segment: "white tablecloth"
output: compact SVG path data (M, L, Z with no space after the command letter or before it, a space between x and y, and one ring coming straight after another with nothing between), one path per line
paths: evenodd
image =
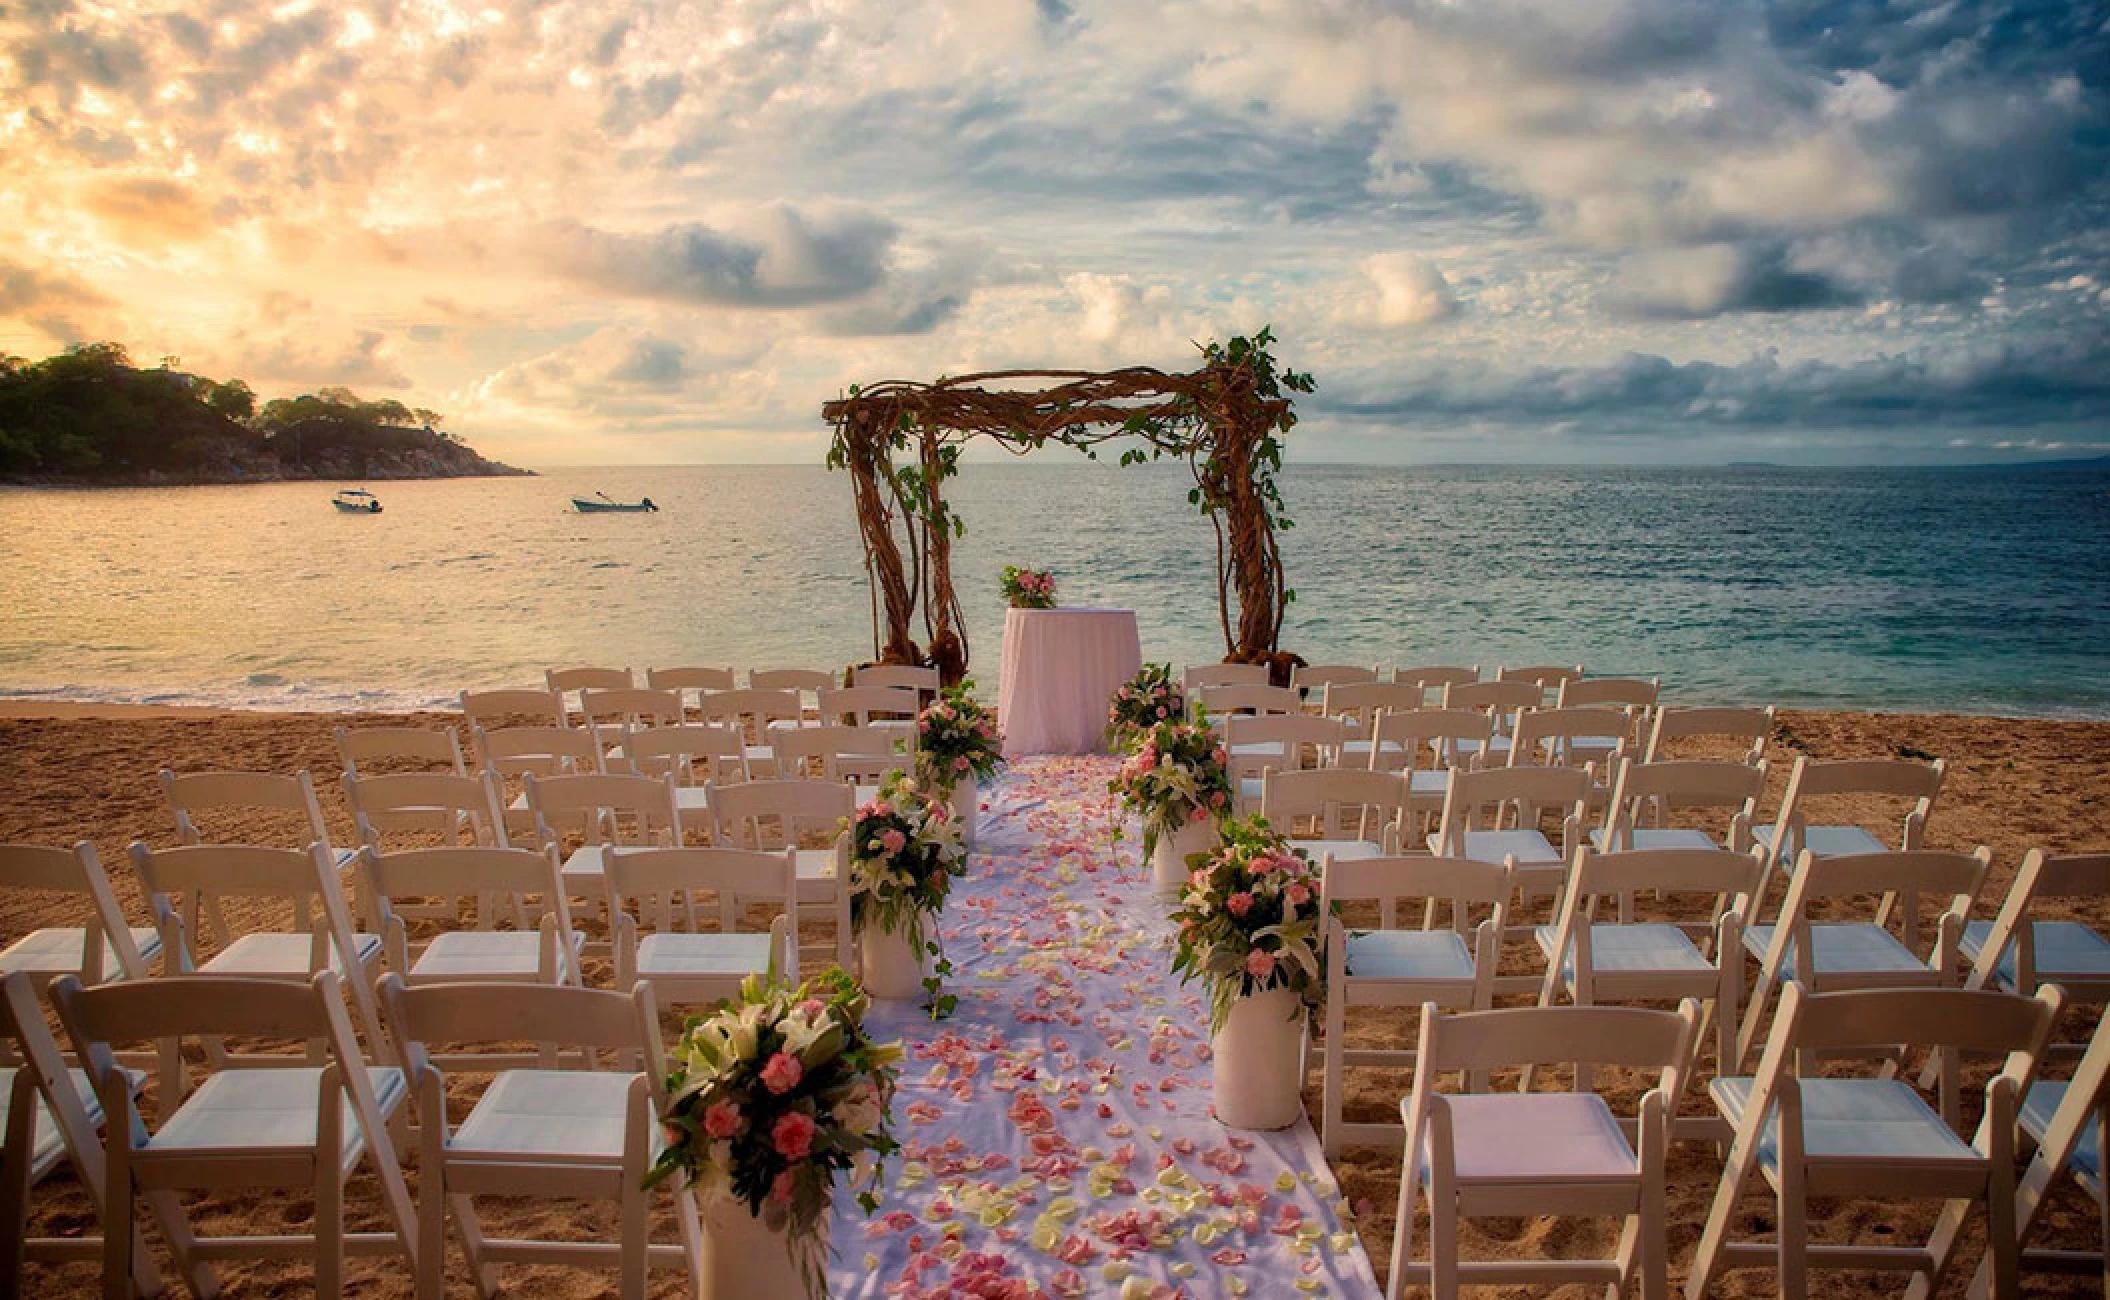
M998 705L1006 755L1103 753L1107 713L1113 693L1141 669L1140 643L1134 611L1093 609L1013 610L1007 610Z

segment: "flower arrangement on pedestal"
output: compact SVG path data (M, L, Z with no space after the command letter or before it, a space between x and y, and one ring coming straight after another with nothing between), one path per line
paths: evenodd
M1173 718L1138 733L1132 751L1108 786L1143 823L1145 854L1153 852L1159 840L1171 836L1190 825L1213 822L1228 814L1232 792L1227 752L1219 735L1203 722Z
M918 782L933 793L953 789L963 782L970 788L990 778L1005 761L995 715L972 694L974 683L969 679L943 691L936 701L917 715L915 763Z
M1051 572L1008 565L1002 571L1000 581L1002 593L1010 607L1025 609L1047 609L1055 607L1055 582Z
M888 1126L901 1051L899 1043L874 1043L862 1024L870 1001L845 972L832 970L795 989L755 976L743 983L739 997L708 1016L692 1018L670 1055L665 1147L650 1175L654 1183L678 1171L697 1185L711 1219L712 1211L755 1220L781 1238L808 1296L824 1295L827 1215L837 1175L854 1170L867 1187L858 1199L870 1211L879 1163L899 1148ZM725 1258L727 1269L747 1277L772 1262Z
M918 780L898 770L886 774L875 799L857 809L848 828L847 872L853 927L859 932L865 988L876 998L911 998L920 987L931 995L934 1018L950 1011L955 999L939 994L940 979L950 969L942 960L941 946L925 928L942 910L954 879L966 871L966 850L957 816ZM927 960L932 956L940 959L934 972Z
M1219 1120L1235 1128L1278 1129L1294 1123L1299 1113L1303 1037L1312 1014L1324 1002L1323 929L1321 875L1309 859L1258 817L1227 820L1221 827L1222 845L1192 870L1172 919L1178 927L1174 968L1184 981L1202 979L1210 999L1215 1107Z
M1107 736L1109 748L1117 752L1129 749L1142 735L1163 722L1180 720L1188 713L1182 686L1172 679L1170 664L1146 663L1136 675L1117 690L1110 703Z

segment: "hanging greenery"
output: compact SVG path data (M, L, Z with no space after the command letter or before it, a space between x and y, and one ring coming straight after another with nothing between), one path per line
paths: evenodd
M1295 599L1283 572L1276 534L1291 527L1275 480L1282 464L1281 436L1297 423L1289 394L1313 392L1312 376L1279 366L1271 352L1275 336L1265 327L1255 335L1201 345L1202 367L1182 376L1141 367L1106 372L1001 370L924 383L894 380L852 390L822 409L835 434L826 463L850 473L872 591L875 656L883 663L935 664L948 684L964 677L970 653L951 569L951 546L966 528L944 499L943 484L956 473L962 443L985 436L1018 456L1057 442L1097 458L1099 445L1118 437L1138 440L1120 456L1123 466L1172 457L1185 459L1195 482L1188 499L1213 524L1217 545L1217 593L1228 662L1268 663L1287 676L1279 639L1286 608Z

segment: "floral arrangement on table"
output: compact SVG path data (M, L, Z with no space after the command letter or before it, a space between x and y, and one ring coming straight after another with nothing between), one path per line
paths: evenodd
M1117 690L1110 703L1107 736L1109 747L1117 751L1125 750L1138 741L1143 733L1166 721L1183 718L1187 711L1183 688L1172 679L1170 664L1146 663L1136 675Z
M702 1196L735 1200L773 1230L781 1230L810 1297L825 1294L823 1224L838 1174L852 1170L865 1186L858 1199L868 1213L875 1209L878 1166L899 1147L889 1128L889 1110L903 1053L899 1042L875 1043L862 1023L870 1001L846 972L835 968L795 988L755 975L744 982L738 998L708 1016L692 1017L670 1055L665 1123L666 1145L648 1179L653 1184L678 1171L697 1185Z
M919 782L930 790L947 790L960 780L985 781L1003 764L1002 741L994 713L974 697L971 679L943 691L935 702L921 711L916 719L916 770Z
M947 804L928 795L924 783L897 769L886 774L873 800L858 808L850 822L850 899L853 928L871 926L900 938L917 951L928 953L937 960L923 986L932 998L928 1006L933 1019L941 1019L957 1006L956 996L941 994L943 976L952 972L938 941L926 932L926 922L941 913L954 879L966 873L967 851L958 822Z
M1047 609L1055 607L1055 581L1051 572L1006 565L1001 574L1001 591L1010 607L1025 609Z
M1186 824L1223 817L1229 809L1232 790L1227 753L1218 734L1197 717L1191 721L1174 717L1137 734L1134 750L1109 784L1110 792L1119 796L1125 806L1141 818L1143 825L1143 852L1149 856L1161 836L1170 836Z
M1238 998L1280 988L1295 990L1310 1015L1324 1000L1323 935L1320 873L1310 859L1258 815L1227 820L1219 827L1223 845L1193 870L1171 919L1178 928L1174 968L1185 982L1198 978L1207 984L1212 1006L1212 1032L1220 1031Z

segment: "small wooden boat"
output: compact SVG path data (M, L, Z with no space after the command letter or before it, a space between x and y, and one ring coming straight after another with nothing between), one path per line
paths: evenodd
M618 502L602 493L597 493L595 498L575 496L571 498L575 510L581 513L619 512L628 513L658 512L659 507L647 496L636 502Z
M364 489L346 489L338 492L332 499L332 504L340 511L355 513L377 514L383 510L381 504L373 494Z

